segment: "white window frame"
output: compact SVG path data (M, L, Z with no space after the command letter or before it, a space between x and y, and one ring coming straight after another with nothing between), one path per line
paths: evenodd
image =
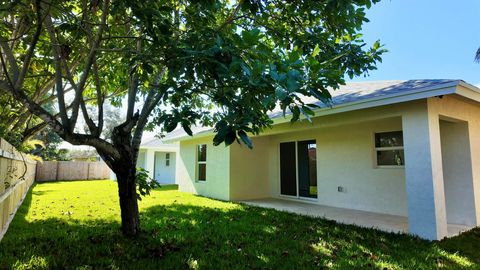
M376 134L386 133L395 132L402 132L402 137L403 135L403 130L391 130L389 131L381 131L373 132L372 140L373 142L373 146L374 152L373 150L374 167L377 168L400 168L400 169L405 167L405 165L379 165L378 163L377 154L379 151L384 151L403 150L404 152L404 145L400 146L386 147L377 147L376 144ZM403 163L405 164L405 160L403 160Z
M199 147L203 145L204 147L205 145L205 151L207 151L207 144L197 144L196 147L195 152L196 150L196 164L195 171L196 169L195 177L195 181L198 182L202 183L207 181L206 173L205 175L205 179L201 180L199 178L199 165L204 164L205 166L205 172L207 168L207 152L206 154L205 161L199 161Z

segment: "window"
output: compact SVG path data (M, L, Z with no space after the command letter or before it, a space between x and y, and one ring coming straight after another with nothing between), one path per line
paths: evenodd
M376 161L376 165L380 167L383 166L404 166L404 156L403 135L402 131L395 131L391 132L375 133L375 143Z
M197 177L197 181L206 181L206 171L207 151L207 145L205 144L201 144L203 145L198 145L197 150L197 171L196 173Z
M169 165L170 167L170 153L166 153L165 157L166 163L167 168Z

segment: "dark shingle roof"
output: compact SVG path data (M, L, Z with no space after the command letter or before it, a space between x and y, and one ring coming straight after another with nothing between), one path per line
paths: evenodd
M443 84L449 84L458 82L459 84L460 80L439 79L425 79L423 80L410 80L404 81L400 80L382 81L350 82L343 85L338 89L329 89L329 91L332 96L332 107L374 98L386 97L412 91L418 91L422 89L433 87L438 87ZM327 107L324 103L313 97L304 97L302 100L306 103L314 103L323 108ZM281 117L284 113L279 109L275 109L270 115L271 118Z

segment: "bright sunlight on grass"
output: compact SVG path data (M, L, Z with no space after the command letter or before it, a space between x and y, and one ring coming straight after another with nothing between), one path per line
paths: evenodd
M474 230L455 238L439 242L430 242L404 235L390 234L379 231L338 224L334 222L266 209L219 201L178 192L174 186L167 186L156 190L140 202L143 233L138 239L125 239L119 231L119 210L115 181L81 181L36 184L28 194L0 245L0 269L218 269L443 269L480 269L480 229Z

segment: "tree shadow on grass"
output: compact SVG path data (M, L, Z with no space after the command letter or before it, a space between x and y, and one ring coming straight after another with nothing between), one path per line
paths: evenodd
M127 239L121 235L118 222L100 219L79 222L73 219L50 218L45 220L29 221L25 219L31 199L31 192L29 192L7 234L0 244L0 269L20 268L71 269L244 269L427 269L443 267L447 269L479 268L479 254L470 249L477 247L480 239L478 229L455 238L439 242L429 242L403 235L382 232L349 225L343 225L322 219L306 217L274 210L242 205L232 209L205 207L176 203L154 206L143 210L141 214L143 232L138 239ZM468 241L472 245L464 248L460 243Z

